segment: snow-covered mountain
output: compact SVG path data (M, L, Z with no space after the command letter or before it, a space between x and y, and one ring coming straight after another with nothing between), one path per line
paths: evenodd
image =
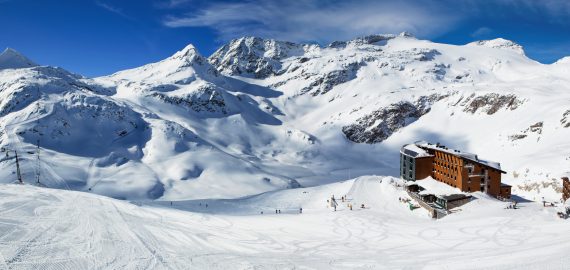
M549 66L526 58L522 46L504 39L473 42L465 45L448 45L417 39L406 32L399 35L373 35L322 46L248 37L232 40L206 59L191 44L165 60L99 78L89 79L58 68L36 65L10 48L0 55L0 125L2 129L1 146L21 151L24 180L32 181L39 167L41 183L48 186L93 192L119 198L184 199L211 198L233 198L301 185L310 186L372 173L398 175L398 152L401 145L418 140L440 142L500 162L507 173L504 181L514 185L513 192L526 196L544 195L555 197L558 187L555 179L570 168L570 140L570 66L564 58ZM15 181L14 159L10 155L0 162L3 182ZM35 152L38 140L41 147L39 166Z
M32 67L37 66L37 64L36 64L24 56L13 49L10 48L6 48L0 55L0 70L3 69L12 69Z

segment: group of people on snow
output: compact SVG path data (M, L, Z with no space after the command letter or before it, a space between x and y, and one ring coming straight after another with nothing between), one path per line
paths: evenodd
M334 194L332 194L330 199L327 200L327 207L332 208L335 212L337 209L337 208L339 205L336 199L335 198ZM347 196L346 195L341 197L341 203L348 202ZM351 203L347 203L347 207L349 210L353 210L353 204ZM361 209L365 209L365 205L363 202L360 207Z

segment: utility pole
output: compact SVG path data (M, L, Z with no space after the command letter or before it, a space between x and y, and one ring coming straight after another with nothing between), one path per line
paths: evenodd
M40 173L41 169L40 160L40 141L38 138L37 143L37 156L36 173L36 177L37 183L39 186L40 182Z
M6 158L10 157L9 156L9 152L14 152L15 156L16 165L16 169L17 179L20 184L24 184L20 166L20 158L19 158L17 150L13 150L2 147L1 149L0 147L0 152L5 152L6 154Z
M19 184L23 184L23 181L20 169L18 154L16 150L14 150L15 154L16 164L17 171L17 175L18 181L21 183Z
M40 157L40 140L41 134L40 129L41 131L40 122L40 114L41 104L40 104L42 97L39 86L38 88L37 86L37 99L36 110L37 115L36 126L38 130L37 149L37 154L36 175L36 179L38 186L40 183L41 162Z

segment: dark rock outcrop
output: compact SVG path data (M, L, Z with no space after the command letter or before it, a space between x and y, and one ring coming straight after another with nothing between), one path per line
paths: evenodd
M434 94L429 96L423 96L413 103L405 101L394 103L386 107L381 108L369 114L358 119L357 123L343 127L342 131L349 140L358 143L366 143L370 144L382 142L398 130L408 125L429 112L432 104L446 97Z
M464 111L470 113L475 113L479 111L483 112L489 115L491 115L502 109L514 110L524 103L524 101L520 99L515 95L511 94L504 95L495 93L491 93L479 96L476 96L473 94L460 104L465 106Z

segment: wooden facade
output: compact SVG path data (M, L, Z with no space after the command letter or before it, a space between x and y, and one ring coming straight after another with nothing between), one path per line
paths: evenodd
M501 183L501 186L499 196L503 198L511 198L511 191L512 187L509 185Z
M501 183L501 174L505 172L496 167L491 166L489 162L479 160L476 155L464 153L456 150L451 150L445 147L439 145L423 144L425 145L415 145L426 152L417 155L419 158L407 157L408 160L414 159L414 171L407 171L408 174L415 173L412 177L404 177L404 179L413 181L423 179L430 176L436 180L466 192L474 192L479 191L487 193L495 197L510 198L511 194L511 187ZM401 155L406 155L406 151L401 151ZM425 171L431 171L428 175Z
M565 201L569 199L570 199L570 179L569 181L568 177L562 177L562 200Z

